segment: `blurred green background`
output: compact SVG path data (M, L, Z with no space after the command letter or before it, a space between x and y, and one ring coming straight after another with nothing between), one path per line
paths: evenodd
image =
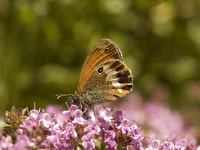
M44 107L49 104L64 103L55 99L54 95L58 93L73 93L77 88L80 70L88 51L102 38L110 38L119 46L123 53L125 62L131 69L134 75L134 90L139 92L148 100L156 99L168 104L174 109L182 113L185 117L189 124L200 125L200 54L200 0L156 0L152 1L138 0L98 0L100 1L79 0L0 0L0 113L2 114L6 110L10 110L11 106L24 107L28 106L33 109L33 103L36 102L37 107Z

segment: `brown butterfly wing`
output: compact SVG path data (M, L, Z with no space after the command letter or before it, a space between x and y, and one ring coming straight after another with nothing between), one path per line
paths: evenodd
M111 61L109 61L109 63L104 65L104 64L102 65L106 66L105 68L107 88L107 93L105 98L106 100L110 100L114 101L120 98L121 97L125 96L127 94L131 91L132 91L132 86L133 77L130 69L123 63L119 61L113 60Z
M127 94L132 90L132 76L131 72L126 65L119 61L119 60L114 59L103 62L98 66L96 66L96 67L91 74L90 78L87 81L85 86L84 86L82 91L79 91L79 94L81 101L87 105L92 105L106 101L114 101Z
M114 101L124 96L129 93L132 89L132 78L133 80L132 74L129 68L123 63L117 60L110 60L101 64L98 68L103 68L103 71L100 75L100 72L98 77L99 77L101 81L97 89L98 92L95 94L102 98L106 101ZM102 79L102 75L104 76ZM95 86L94 89L96 89Z
M117 46L117 45L112 42L111 40L107 39L102 39L89 53L85 61L81 72L78 89L77 94L81 102L86 104L87 105L91 105L104 102L105 101L114 101L127 94L132 90L132 76L131 72L128 68L123 62L123 60L121 52Z
M98 66L102 63L109 60L114 59L116 59L120 61L120 62L124 62L123 61L122 55L117 45L114 43L109 39L102 39L89 53L87 56L81 71L80 76L79 82L78 91L82 91L83 89L86 85L87 82L88 84L88 78L89 80L93 72L96 68Z

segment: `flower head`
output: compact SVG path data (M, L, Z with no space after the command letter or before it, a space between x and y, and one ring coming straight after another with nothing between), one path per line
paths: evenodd
M75 105L71 105L69 109L62 112L58 111L54 112L42 111L34 109L21 121L14 131L13 134L5 134L0 136L0 149L28 149L32 148L39 149L77 149L77 148L90 150L97 149L105 148L110 150L123 149L131 149L138 150L147 149L151 150L156 149L188 149L192 150L196 148L196 145L187 139L177 140L179 139L164 139L166 140L153 139L149 140L148 144L144 143L145 136L141 132L141 128L136 124L125 118L122 111L118 111L112 114L111 112L107 113L100 113L95 119L85 118L83 112ZM109 115L106 117L102 116L102 114Z

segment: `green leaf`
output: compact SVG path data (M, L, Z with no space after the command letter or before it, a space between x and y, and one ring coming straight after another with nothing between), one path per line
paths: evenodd
M8 124L1 120L0 121L0 126L3 128L8 127L12 127L12 126Z
M20 116L20 121L23 122L27 117L28 116Z

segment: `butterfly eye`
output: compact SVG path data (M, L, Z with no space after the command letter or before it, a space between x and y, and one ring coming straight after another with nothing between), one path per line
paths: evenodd
M98 73L102 73L103 71L103 67L101 67L98 69Z

